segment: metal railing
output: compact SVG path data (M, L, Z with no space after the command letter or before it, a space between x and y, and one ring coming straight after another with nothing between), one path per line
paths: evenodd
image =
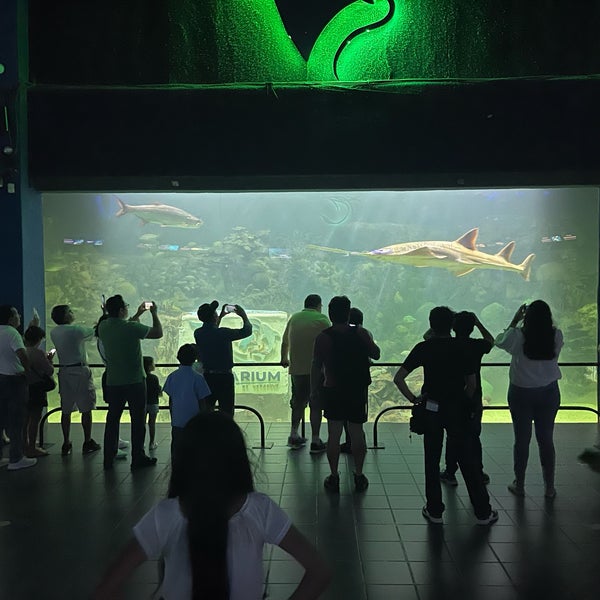
M259 411L252 407L241 405L235 405L234 410L245 410L254 414L258 418L260 429L260 444L252 446L253 449L271 449L273 446L273 442L266 443L266 434L265 423L263 418ZM60 406L47 412L40 421L39 430L39 443L42 448L44 445L44 427L50 415L60 411ZM99 410L108 411L109 406L96 407L95 410ZM159 410L168 410L169 406L159 406Z
M378 433L378 427L380 419L388 412L398 410L412 410L413 404L407 405L400 405L388 407L379 412L376 417L373 424L373 445L367 447L370 449L384 449L386 445L379 444ZM596 409L589 407L573 405L569 405L567 406L560 406L559 410L587 411L595 414L598 420L600 420L600 412ZM508 405L483 406L483 411L494 410L511 410Z
M273 447L273 442L266 443L265 422L260 412L254 408L244 405L235 405L235 410L245 410L254 414L258 419L260 427L260 444L252 446L253 449L269 449ZM387 413L391 411L412 409L412 404L408 405L397 405L385 408L377 414L373 424L373 444L369 449L384 449L385 445L379 444L378 426L380 419ZM586 411L594 413L600 424L600 412L596 409L590 407L574 405L559 406L559 410ZM234 364L234 367L251 367L255 366L266 367L282 367L280 362L249 362ZM39 431L39 440L42 447L44 442L44 426L50 415L60 411L60 408L54 408L46 413L40 422ZM559 362L560 367L599 367L597 362ZM371 365L371 367L392 367L399 368L404 363L378 362ZM492 367L509 367L511 363L505 362L482 363L481 368ZM484 406L482 410L509 410L509 405L494 405L492 406ZM156 363L156 368L173 368L178 367L179 363ZM305 420L303 415L301 423L301 435L305 437ZM91 368L105 368L105 364L99 363L87 365ZM96 407L96 410L108 410L108 407ZM168 406L159 406L161 410L168 409Z

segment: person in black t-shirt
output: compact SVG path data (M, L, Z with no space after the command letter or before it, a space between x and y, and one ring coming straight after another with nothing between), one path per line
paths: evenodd
M324 481L325 490L339 494L340 479L338 469L340 450L340 440L344 421L348 421L355 471L354 475L355 491L362 492L368 488L368 480L362 471L366 450L366 442L362 423L367 421L368 412L367 408L368 388L371 382L369 358L379 360L380 350L366 330L348 325L350 301L346 296L336 296L329 302L328 313L332 326L322 331L315 339L311 372L311 393L314 397L317 393L321 399L328 425L327 455L331 473Z
M475 368L476 384L475 390L472 400L472 408L470 420L474 437L474 447L481 467L484 483L489 484L489 476L483 471L482 456L482 450L480 440L482 415L483 409L481 380L480 371L482 356L490 352L494 344L494 337L483 325L473 312L463 311L456 314L454 318L453 328L456 338L464 344L471 363ZM446 442L445 463L445 470L440 473L440 478L443 483L454 486L458 485L455 475L458 468L457 450L452 438L447 438ZM470 336L476 326L483 338L471 338Z
M469 426L469 419L472 399L476 386L476 369L461 342L451 337L451 329L455 314L447 307L441 306L431 310L429 320L433 335L413 348L393 379L400 392L410 401L416 403L419 399L407 386L405 379L415 368L422 367L424 371L422 398L426 408L426 423L424 439L425 480L427 504L423 507L422 514L430 523L441 524L445 507L442 501L439 466L445 429L448 438L452 437L457 451L458 461L469 495L479 525L489 525L498 520L498 513L491 508L487 491L483 482L481 470L474 455L474 441Z

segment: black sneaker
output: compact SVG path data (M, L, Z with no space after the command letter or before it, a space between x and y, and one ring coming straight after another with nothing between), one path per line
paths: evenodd
M499 516L498 515L498 511L496 510L491 510L489 515L485 518L481 519L476 519L476 524L480 526L488 526L493 524L498 521Z
M443 520L441 516L437 517L430 514L426 506L424 506L422 510L422 514L424 518L428 521L433 524L443 524Z
M339 483L340 485L339 475L335 476L331 474L325 478L324 483L324 488L329 492L339 494Z
M321 454L327 451L327 444L321 441L317 441L319 442L312 442L310 446L310 454Z
M357 475L359 474L354 473L354 477L355 489L356 492L363 492L368 488L369 482L366 476L363 474Z
M306 438L304 438L300 436L289 436L287 442L287 446L294 450L296 450L300 449L304 446L306 442Z
M157 458L152 458L147 456L143 456L131 462L131 471L142 469L148 467L155 466L157 462Z
M88 441L83 443L82 450L82 454L86 455L97 451L101 449L101 447L95 440L91 439Z
M61 455L63 456L67 456L71 454L72 450L72 443L70 442L66 442L68 443L63 443L61 450Z
M451 474L447 471L445 470L441 472L440 473L439 477L441 482L451 486L458 486L458 482L454 474Z

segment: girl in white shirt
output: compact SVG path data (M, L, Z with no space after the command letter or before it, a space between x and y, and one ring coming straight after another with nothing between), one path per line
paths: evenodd
M181 443L174 460L168 496L148 512L134 528L134 537L108 571L96 592L95 599L113 599L126 579L137 566L146 560L164 559L165 567L159 596L167 600L195 600L199 599L258 600L263 597L264 577L262 566L263 547L266 542L277 545L293 556L305 569L304 577L290 599L315 599L326 588L330 577L328 569L314 547L292 524L289 518L268 496L254 491L251 469L242 432L232 418L219 411L198 414L185 425Z
M533 421L538 445L545 487L545 496L550 499L555 497L556 493L554 485L555 455L553 440L554 421L560 404L560 391L558 385L561 374L558 364L558 357L563 344L563 336L561 330L553 326L552 315L549 307L543 300L537 300L528 305L520 306L507 329L496 338L495 344L511 354L508 397L515 438L514 449L514 466L515 480L507 488L516 496L525 496L524 485ZM523 327L516 327L522 319Z

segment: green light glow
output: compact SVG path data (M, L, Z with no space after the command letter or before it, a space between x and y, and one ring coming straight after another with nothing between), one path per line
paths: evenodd
M216 23L217 35L221 42L219 49L219 68L221 72L227 70L231 72L230 81L303 81L306 77L306 63L286 30L274 0L220 0L216 4Z
M171 13L171 43L176 49L171 57L171 83L184 83L300 82L306 80L306 62L285 29L275 0L222 0L206 2L192 2L182 0L173 3Z
M361 37L368 38L367 49L371 51L370 41L377 30L378 24L386 19L395 6L397 0L374 0L370 2L363 0L358 0L338 13L326 26L318 37L312 50L308 62L308 80L313 81L325 81L348 80L345 76L341 75L338 68L338 61L355 46ZM356 52L352 52L352 56L356 56ZM360 56L359 61L364 57ZM358 33L357 37L353 36Z

